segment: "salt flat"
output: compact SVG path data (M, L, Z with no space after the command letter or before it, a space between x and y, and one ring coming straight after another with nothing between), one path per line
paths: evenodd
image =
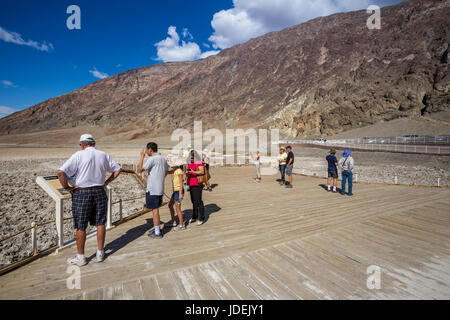
M74 248L65 249L57 255L47 256L0 277L0 299L386 299L450 299L450 271L450 189L361 184L355 185L355 196L350 197L326 192L322 187L325 180L295 175L294 189L286 189L275 182L275 176L264 177L261 184L252 183L253 167L214 168L212 182L218 184L213 192L203 194L208 218L203 226L189 225L186 231L175 232L166 227L164 239L148 239L147 234L152 226L151 216L147 214L116 227L107 233L106 245L107 258L101 265L91 261L81 269L81 289L68 289L66 283L68 277L66 259L76 253ZM372 290L367 288L367 268L372 265L379 266L381 273L381 288ZM95 257L96 243L93 237L87 241L86 254L91 259ZM183 204L184 215L188 219L191 214L190 199L188 195ZM169 220L169 209L165 206L161 211L163 223Z

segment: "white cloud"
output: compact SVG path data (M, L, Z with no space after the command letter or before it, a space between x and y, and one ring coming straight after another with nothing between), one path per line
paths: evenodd
M193 40L193 36L192 35L188 30L189 29L185 28L183 29L183 33L182 33L184 38L188 38L189 40Z
M95 77L101 79L103 79L110 76L106 73L98 71L96 67L95 66L93 70L89 70L90 73Z
M14 87L14 88L18 87L17 85L10 81L6 80L2 80L1 83L3 84L4 88Z
M335 13L362 9L366 9L371 4L378 4L386 5L400 2L402 0L370 0L348 0L233 0L233 8L226 10L222 10L214 14L211 24L214 30L209 39L213 44L213 49L224 49L262 35L272 31L278 31L287 27L301 23L320 16L326 16Z
M45 51L47 52L52 49L53 49L53 44L44 42L40 44L36 41L32 40L25 41L19 33L13 32L8 31L0 27L0 39L6 42L15 43L15 44L29 46L41 51Z
M15 112L19 111L19 110L12 108L4 106L0 106L0 118L1 118L5 117Z
M155 44L157 48L157 60L160 60L166 62L191 61L204 58L211 55L217 54L220 51L210 51L202 53L200 48L198 44L194 42L187 42L182 39L180 43L180 38L176 30L176 26L170 26L168 29L168 34L169 36L165 39ZM193 37L186 28L183 31L183 37Z

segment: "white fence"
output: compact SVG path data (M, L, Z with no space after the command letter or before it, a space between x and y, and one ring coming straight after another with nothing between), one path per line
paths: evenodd
M301 144L322 146L335 147L359 150L378 151L412 153L437 154L438 155L450 155L450 146L432 145L425 145L403 144L393 144L385 143L387 144L365 143L355 143L339 140L320 141L314 140L292 140L288 141L280 141L280 143L293 144Z

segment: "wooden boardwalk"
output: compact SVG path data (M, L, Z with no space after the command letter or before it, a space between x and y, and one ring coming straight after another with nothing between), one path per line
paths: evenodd
M0 299L394 299L450 299L450 189L422 188L399 186L356 184L354 188L355 196L351 197L326 192L321 185L326 180L295 175L294 189L283 188L274 181L276 177L264 177L262 184L252 183L253 167L237 168L213 168L213 183L219 184L211 193L203 193L208 219L203 226L189 225L187 230L176 232L166 227L164 239L149 239L147 234L152 225L151 215L147 214L116 227L107 233L106 260L100 264L91 261L81 269L81 289L68 289L66 283L68 277L66 260L76 252L74 247L66 249L57 255L47 256L0 277ZM367 268L374 265L381 269L381 289L367 289ZM86 253L89 258L95 258L96 237L87 240ZM188 219L191 214L190 198L188 194L182 207ZM169 220L169 209L165 206L161 211L163 223Z

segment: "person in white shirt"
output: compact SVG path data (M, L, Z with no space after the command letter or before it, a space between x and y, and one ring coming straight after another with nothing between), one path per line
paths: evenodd
M164 156L158 153L158 144L151 142L140 152L139 172L148 171L146 197L146 208L152 210L154 229L149 233L149 237L154 238L162 238L163 234L160 228L160 221L159 208L162 204L164 189L165 176L167 175L169 168L167 161ZM145 154L146 155L150 156L144 165L144 163Z
M107 196L104 188L120 175L121 169L119 165L106 153L95 148L95 141L92 135L88 134L83 134L80 138L80 145L82 150L75 153L63 165L59 170L57 174L62 187L72 194L72 210L74 225L76 231L77 257L68 260L68 264L74 264L80 266L87 264L84 252L86 237L86 230L88 223L97 227L97 236L98 248L96 257L98 262L102 262L104 258L105 227L107 215ZM69 186L68 181L68 177L73 177L73 186ZM111 176L105 182L106 172L112 172Z
M261 175L260 158L260 153L258 149L256 152L256 154L254 154L254 161L256 172L256 179L254 179L254 182L259 183L261 182Z
M341 169L342 173L342 185L341 194L345 196L346 182L348 179L348 196L352 196L353 194L352 190L353 180L352 182L353 178L354 160L350 155L352 151L350 150L345 150L342 157L339 162L338 165Z

